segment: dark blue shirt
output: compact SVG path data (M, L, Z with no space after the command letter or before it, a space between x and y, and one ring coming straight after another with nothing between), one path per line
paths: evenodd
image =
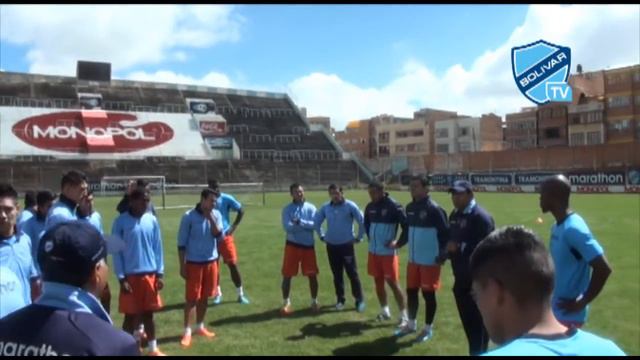
M1 356L58 356L63 355L86 356L103 356L107 355L124 356L139 356L139 350L137 344L132 336L114 327L110 323L103 320L90 313L71 311L43 305L32 304L0 320L0 342L2 350Z
M470 257L479 242L495 229L494 221L490 214L476 203L474 198L469 205L462 211L455 209L451 213L449 218L450 230L450 239L458 243L459 247L457 252L451 256L451 261L456 283L454 287L471 288L471 278L469 272L469 263Z
M369 240L369 252L376 255L396 255L397 251L388 247L389 243L395 240L398 228L398 225L404 226L406 219L403 207L386 194L379 202L371 202L366 206L364 214L364 224L367 236Z
M397 245L402 246L408 243L408 262L421 265L433 266L437 265L436 258L445 251L448 238L448 224L445 210L428 196L419 200L415 200L406 206L406 226L403 231Z

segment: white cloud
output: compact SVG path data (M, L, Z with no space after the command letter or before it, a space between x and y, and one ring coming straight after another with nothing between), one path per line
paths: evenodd
M185 61L188 56L175 48L185 49L210 47L218 43L238 41L244 19L235 13L233 6L206 5L189 6L167 5L138 5L134 6L106 5L2 5L0 13L0 40L15 44L28 46L27 60L30 64L29 72L66 75L75 75L76 60L110 61L114 71L130 68L137 65L156 64L169 60Z
M417 106L457 111L462 114L475 115L492 112L502 115L533 104L520 94L513 80L510 68L510 48L542 39L572 48L572 72L578 64L582 64L585 72L640 63L640 9L637 5L625 6L611 5L603 6L597 5L579 6L535 5L530 7L523 24L515 29L504 44L479 56L467 70L459 64L452 64L443 74L437 75L417 60L411 59L406 62L399 76L381 88L363 88L342 79L336 74L312 73L298 78L288 83L288 91L298 105L307 107L309 116L326 115L332 117L332 125L337 129L343 129L347 122L354 119L363 119L383 113L406 117L411 117Z
M142 71L133 72L124 78L131 80L143 81L162 82L176 84L199 85L216 87L229 88L233 87L233 84L230 78L225 74L217 72L210 72L201 78L195 78L187 75L175 73L171 71L161 70L154 73L149 73Z

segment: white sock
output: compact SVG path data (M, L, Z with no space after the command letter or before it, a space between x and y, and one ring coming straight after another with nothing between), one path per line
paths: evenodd
M217 296L222 296L221 288L219 285L217 288Z
M284 298L284 306L286 306L290 305L290 298L286 298L285 300Z
M191 335L192 332L191 327L188 326L185 328L184 335Z
M401 317L402 319L407 320L408 318L407 310L405 309L403 310L401 310Z
M242 286L238 287L237 290L238 296L242 296L244 295Z
M382 307L382 313L386 314L384 315L389 315L390 317L390 310L388 305L386 305Z
M157 342L155 338L154 340L150 340L148 343L148 349L149 351L153 351L157 350Z
M139 329L138 329L140 332L144 332L144 325L143 323L139 325Z
M200 330L204 330L205 328L204 322L200 322L202 323L197 324L198 329Z
M432 324L425 324L425 330L426 332L430 332L432 329Z
M313 303L311 304L318 304L317 298L312 298L311 302Z
M407 325L408 327L412 329L416 329L417 328L417 324L416 319L409 319Z

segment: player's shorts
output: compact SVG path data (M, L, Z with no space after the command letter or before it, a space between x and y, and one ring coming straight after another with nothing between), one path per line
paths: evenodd
M399 263L397 255L376 255L368 252L368 274L375 278L381 278L399 281Z
M186 273L185 298L187 302L194 302L202 299L206 299L214 296L218 285L218 261L214 260L206 263L198 263L186 262Z
M285 277L291 277L296 276L299 272L300 267L304 276L312 276L318 274L319 270L317 265L315 252L314 248L306 248L288 244L286 244L282 268L282 275Z
M440 278L441 266L436 265L432 266L415 264L410 262L407 267L407 289L420 289L428 291L436 291L441 287Z
M233 235L226 235L222 241L218 243L218 251L220 255L221 255L223 259L225 264L229 264L233 265L237 263L237 253L234 241Z
M127 275L125 278L132 288L132 292L126 294L121 288L119 299L119 311L120 313L132 315L147 312L153 312L162 308L163 304L158 290L156 286L156 274L141 274L137 275Z

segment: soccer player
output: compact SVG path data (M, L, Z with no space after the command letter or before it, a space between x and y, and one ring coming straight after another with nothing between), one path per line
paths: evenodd
M366 207L364 213L364 224L369 241L368 268L368 273L374 278L377 296L381 307L381 313L376 317L379 321L391 319L391 315L387 300L387 294L385 290L385 281L392 291L400 312L399 327L407 322L407 313L405 299L399 284L399 264L397 251L389 246L395 240L399 226L405 226L406 218L403 207L390 197L388 193L384 191L384 185L380 183L370 183L368 190L371 201Z
M185 290L184 324L185 330L180 344L185 348L191 345L192 332L190 324L194 308L196 309L196 319L197 325L196 334L209 338L215 337L215 333L205 329L204 320L207 309L207 299L214 296L217 287L218 273L218 260L217 241L224 236L223 230L222 216L219 211L214 208L219 195L217 191L208 188L201 191L200 201L194 208L187 211L183 216L180 223L178 234L178 247L180 275L186 281Z
M130 203L129 210L119 215L114 221L111 234L123 240L126 245L124 250L113 255L114 269L120 283L119 311L124 314L123 330L132 334L142 320L148 337L148 347L149 355L156 356L164 355L157 346L153 313L163 308L160 293L164 285L163 279L164 267L161 231L156 217L146 211L150 200L149 193L143 188L135 188L129 196Z
M62 222L77 220L77 207L81 200L86 195L88 187L87 178L85 174L79 171L71 170L64 175L61 180L61 193L58 200L52 206L48 213L45 225L45 231Z
M352 293L355 300L355 305L358 312L363 312L365 308L365 303L360 280L358 275L354 244L361 242L365 231L362 214L357 205L352 201L344 198L342 188L332 183L327 189L331 200L323 205L317 213L314 220L316 229L322 241L327 242L327 252L330 265L333 275L335 291L337 299L336 310L344 310L345 299L343 274L345 270L350 280ZM358 233L354 237L353 230L354 221L358 223ZM327 219L327 229L325 234L322 229L322 223Z
M1 291L0 306L0 318L26 306L31 303L31 288L36 286L38 275L31 254L31 242L27 234L21 233L16 233L16 225L19 208L17 200L18 194L10 184L0 184L0 287Z
M223 224L224 226L223 231L225 235L222 241L218 242L218 251L230 271L231 277L233 282L236 287L238 296L237 301L241 304L249 304L250 302L244 293L243 289L241 276L237 265L238 259L234 238L234 233L241 221L245 213L241 204L231 195L220 191L218 181L211 180L208 187L221 193L216 202L216 209L222 214ZM215 304L220 304L222 300L222 295L219 278L220 274L218 271L217 292L213 302ZM238 212L233 224L230 227L230 211Z
M36 269L39 273L39 267L37 261L37 253L40 239L44 232L47 214L57 196L50 191L44 190L38 192L36 196L36 201L37 205L35 215L25 222L22 228L23 232L28 235L31 241L31 251Z
M282 270L282 293L284 304L280 314L287 315L292 312L290 297L291 278L297 275L300 267L304 276L308 276L311 296L311 310L316 311L320 310L317 299L318 289L317 275L319 272L314 247L314 219L316 212L316 207L305 200L303 187L297 183L290 185L290 194L293 201L283 208L281 218L283 227L286 233L286 242Z
M36 193L31 190L25 191L24 205L24 209L20 213L18 217L16 227L18 232L22 231L24 225L27 221L35 216L37 209Z
M550 250L556 270L555 285L552 298L553 311L557 319L566 326L581 327L587 319L588 304L594 300L603 288L612 270L604 255L603 249L591 232L584 219L569 208L569 200L571 192L571 186L569 181L564 175L557 175L544 180L540 188L540 206L543 213L551 212L556 220L551 230Z
M459 316L465 331L468 342L470 355L477 355L487 351L489 338L487 331L483 324L481 315L471 294L471 275L469 271L469 259L473 251L480 241L495 229L494 221L490 214L476 202L471 183L465 180L457 180L449 189L454 208L449 217L450 235L447 247L455 280L453 290Z
M114 328L111 320L96 299L100 294L108 279L108 266L105 261L108 245L103 237L90 225L80 221L59 224L44 234L38 256L45 282L43 295L32 304L0 320L0 342L3 346L1 352L3 356L69 356L116 356L120 355L133 356L140 355L134 339L128 334Z
M624 352L611 341L573 327L567 327L560 323L553 314L551 300L554 283L554 266L549 254L544 245L532 231L519 226L510 226L493 232L479 244L471 255L470 268L474 296L491 340L500 347L485 354L492 356L603 356L612 355L625 356Z
M417 324L416 320L419 303L418 291L421 290L426 306L426 321L425 328L418 335L414 342L423 342L433 337L433 321L436 313L437 305L435 293L441 287L440 278L441 267L446 259L446 247L448 236L448 227L446 213L438 204L429 197L428 192L429 179L421 176L414 176L410 182L410 190L413 201L406 206L407 219L407 226L403 231L400 238L392 243L392 248L398 248L408 243L409 247L407 273L407 293L409 322L395 331L395 336L403 336L417 331Z

